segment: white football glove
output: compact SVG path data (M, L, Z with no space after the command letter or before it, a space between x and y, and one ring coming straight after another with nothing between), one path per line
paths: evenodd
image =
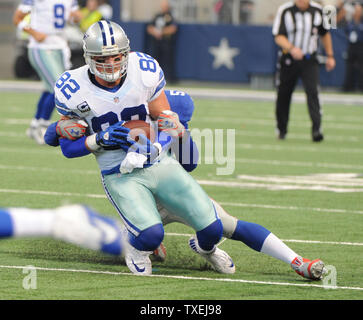
M178 114L170 110L164 110L159 116L157 122L158 120L158 127L160 131L164 131L174 138L182 138L185 132L185 127L180 123Z

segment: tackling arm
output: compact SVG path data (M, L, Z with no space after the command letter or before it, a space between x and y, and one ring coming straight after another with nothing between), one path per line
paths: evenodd
M65 138L60 137L57 132L57 128L58 122L53 122L47 129L44 138L45 142L49 145L55 147L60 145L63 155L68 158L72 158L85 156L91 153L86 147L85 141L87 137L83 136L76 140L72 140Z

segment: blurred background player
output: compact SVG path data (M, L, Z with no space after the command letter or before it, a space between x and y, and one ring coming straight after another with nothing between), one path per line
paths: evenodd
M300 275L306 278L314 280L318 280L323 276L324 264L321 260L317 259L313 261L303 258L285 244L277 237L263 226L253 223L240 220L228 214L215 200L211 199L222 222L223 226L223 236L229 239L240 241L252 249L280 260L288 264ZM198 157L198 149L192 138L188 129L194 110L194 103L191 97L187 93L177 90L164 90L172 111L177 113L181 122L187 130L185 134L186 138L182 141L179 140L172 144L171 148L177 159L186 171L191 172L197 167ZM46 143L53 146L58 146L60 137L57 133L56 127L58 126L62 131L62 120L51 124L47 130L45 137ZM159 204L158 209L164 226L173 222L177 222L189 225ZM162 243L154 252L155 257L160 261L164 261L166 254L166 250ZM63 144L62 150L65 155L72 156L71 145L75 143L69 140L67 144Z
M45 88L38 102L35 115L31 122L30 127L27 131L27 135L39 144L44 144L43 137L55 106L54 101L54 91L53 89L55 82L63 72L65 70L70 68L70 51L64 33L64 29L68 20L77 21L80 19L80 15L77 0L23 0L16 10L13 16L13 21L17 28L29 34L28 53L29 60L32 66L36 71L44 84ZM30 23L24 19L30 12Z
M341 1L338 7L338 16L337 20L341 28L344 29L347 36L348 43L345 71L345 76L343 86L343 92L353 92L358 90L363 93L363 1Z
M160 12L156 14L151 22L147 26L146 31L149 36L150 46L150 55L154 57L160 64L165 74L166 80L170 83L175 81L175 68L174 63L176 40L176 35L178 28L171 11L168 0L163 0L161 3L161 7Z
M318 48L318 42L320 36L326 55L326 70L330 71L334 69L336 63L334 57L331 35L329 31L329 26L325 25L322 12L322 7L313 1L305 0L296 0L293 2L289 2L279 7L274 23L272 32L276 43L280 48L279 56L277 78L276 76L277 86L276 115L278 139L283 140L287 135L291 100L293 92L299 78L301 78L307 98L308 109L312 123L311 133L313 142L319 142L324 139L321 124L322 113L318 95L319 75L319 65L316 56Z
M121 225L113 219L101 215L86 206L74 204L51 209L12 208L0 208L0 238L45 237L50 237L57 240L61 240L81 247L115 255L121 255L123 252L123 245L121 229Z

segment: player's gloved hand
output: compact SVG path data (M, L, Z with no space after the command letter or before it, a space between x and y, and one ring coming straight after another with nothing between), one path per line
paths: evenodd
M122 126L125 121L120 121L110 126L106 129L97 133L95 139L96 144L106 149L111 148L119 148L125 146L130 147L129 136L130 129Z
M157 143L152 144L152 142L144 135L140 135L137 142L134 141L130 147L128 148L127 153L125 157L120 166L120 172L124 174L132 172L136 168L142 168L147 166L159 156L162 150L161 144ZM126 151L124 147L122 148Z
M127 151L128 153L133 152L144 155L146 158L146 162L151 162L155 160L160 154L162 150L162 146L158 143L154 143L154 144L144 135L139 135L139 138L137 142L133 142L131 146L129 147Z
M158 127L160 131L164 131L168 133L171 136L175 138L182 138L185 132L185 127L180 123L178 114L170 110L164 110L159 116L157 122L158 120Z
M64 138L71 140L75 140L81 137L86 134L88 125L84 120L76 119L62 119L57 122L56 128L56 132L59 137Z

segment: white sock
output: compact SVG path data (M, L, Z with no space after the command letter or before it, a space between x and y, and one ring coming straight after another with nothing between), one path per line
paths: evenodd
M39 123L38 119L33 118L31 121L30 126L35 128L36 127L40 124Z
M262 252L270 256L280 260L286 263L290 264L295 258L298 255L278 238L272 233L270 233L265 240L261 249L261 253Z
M51 236L53 227L53 223L55 211L50 209L37 209L17 208L13 208L9 210L9 211L13 224L13 237L44 237Z

